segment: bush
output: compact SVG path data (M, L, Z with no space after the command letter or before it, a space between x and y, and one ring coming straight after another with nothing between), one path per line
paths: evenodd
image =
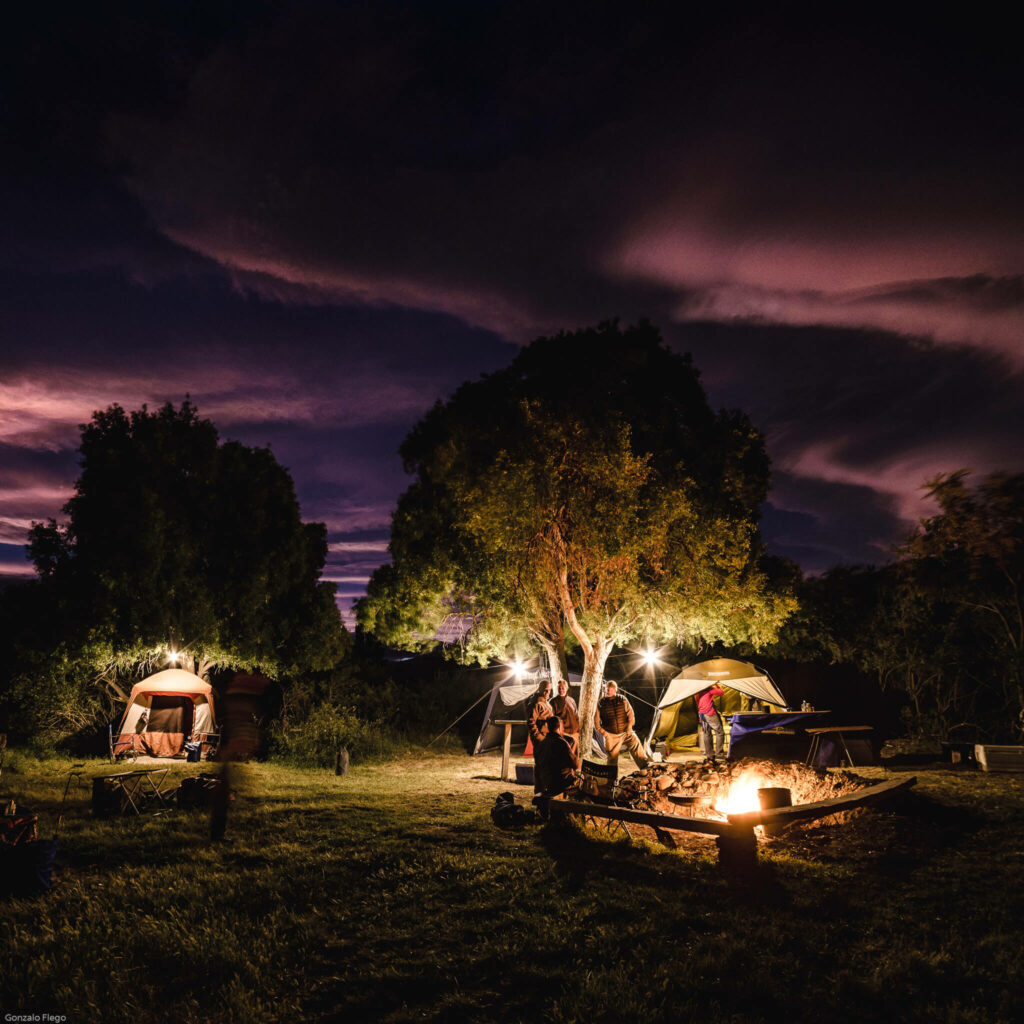
M293 764L308 767L330 768L334 767L339 746L347 748L353 761L391 753L397 744L379 724L366 722L357 717L353 708L322 701L312 707L301 722L296 722L288 715L272 725L270 731L271 750L278 757Z

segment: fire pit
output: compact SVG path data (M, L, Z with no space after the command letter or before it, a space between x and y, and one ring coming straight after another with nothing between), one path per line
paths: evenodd
M597 803L578 792L568 799L549 801L548 812L552 823L575 817L585 826L621 828L630 839L638 829L639 835L676 849L692 836L714 837L723 867L743 873L757 866L758 836L777 835L793 824L828 819L839 824L867 804L880 802L916 784L916 778L891 779L874 784L849 772L826 771L795 762L787 764L748 759L721 765L702 763L652 765L619 781L613 804Z
M667 814L679 814L722 821L729 815L764 810L759 792L768 789L790 790L792 805L830 800L853 793L867 785L868 781L850 772L826 770L807 766L800 762L780 763L755 759L744 759L737 762L714 765L709 762L653 764L620 780L615 793L615 805Z

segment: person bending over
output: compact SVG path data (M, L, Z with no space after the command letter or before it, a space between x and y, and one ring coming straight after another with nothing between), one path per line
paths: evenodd
M724 757L724 730L721 717L715 706L713 697L723 695L724 691L719 685L713 684L696 695L700 728L700 737L705 756L713 761Z

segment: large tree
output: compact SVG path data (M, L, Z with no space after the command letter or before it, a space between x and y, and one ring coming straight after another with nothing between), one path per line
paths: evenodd
M116 405L95 414L82 428L80 476L64 511L66 522L34 525L29 549L46 591L65 622L66 632L89 644L105 667L133 669L177 649L202 674L214 666L260 669L273 675L332 666L341 655L346 638L334 600L334 586L318 581L326 555L326 530L322 523L303 523L291 478L269 450L220 441L216 429L187 399L178 409L168 403L153 413L144 408L129 414Z
M615 645L639 639L688 643L769 641L793 606L790 596L772 589L759 566L758 510L768 487L768 462L761 437L741 413L711 411L691 359L668 350L653 327L644 322L624 330L615 322L532 342L506 369L461 387L448 403L438 404L413 431L401 449L407 471L416 475L392 521L391 564L376 573L359 612L362 625L389 642L431 642L453 617L477 655L497 654L521 635L544 647L555 665L565 629L580 644L584 659L583 719L592 720L607 658Z
M992 473L972 488L967 484L967 470L938 476L926 484L929 496L939 505L936 515L923 520L901 552L904 583L942 612L965 640L963 661L976 667L969 684L987 733L1019 741L1024 734L1024 474Z

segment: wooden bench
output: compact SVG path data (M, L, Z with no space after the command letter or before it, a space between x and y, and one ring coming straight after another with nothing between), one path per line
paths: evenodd
M627 837L632 838L628 829L629 823L647 826L661 839L662 834L687 831L716 837L720 862L725 868L743 870L756 866L757 846L754 827L772 824L780 829L797 821L813 820L881 801L916 784L916 777L886 781L838 798L793 806L728 815L727 821L689 817L579 801L552 799L548 806L549 819L556 823L574 815L593 822L601 820L620 823Z

